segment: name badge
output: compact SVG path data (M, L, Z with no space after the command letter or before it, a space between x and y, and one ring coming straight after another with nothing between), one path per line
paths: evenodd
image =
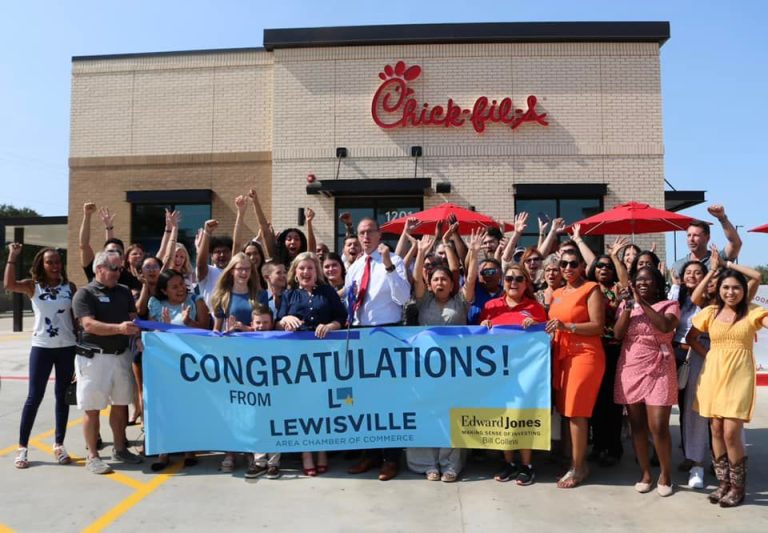
M110 303L110 298L107 296L99 296L98 298L101 303Z

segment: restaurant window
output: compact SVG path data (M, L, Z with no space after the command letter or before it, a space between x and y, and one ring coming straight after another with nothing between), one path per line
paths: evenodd
M603 208L603 197L606 191L605 184L587 184L581 185L559 184L546 185L538 184L533 185L517 184L515 188L515 213L525 212L529 214L527 227L520 240L518 247L526 247L538 244L538 218L544 218L550 221L547 232L551 226L551 221L558 217L563 218L568 225L601 212ZM595 253L602 253L604 249L604 240L602 236L583 236L585 242ZM568 234L559 236L561 242L569 238Z
M335 238L336 250L340 252L343 250L343 243L345 235L345 227L339 220L339 216L346 211L352 215L353 222L356 226L362 218L374 218L380 226L395 219L421 211L423 207L423 196L415 197L390 197L368 198L337 198L335 203L336 223ZM382 242L389 244L394 250L400 235L382 234Z
M197 230L203 227L205 221L211 218L211 204L188 204L159 203L155 204L132 204L131 243L141 243L148 255L154 255L159 249L165 226L165 209L180 211L182 215L179 227L178 241L185 246L194 265L195 251L195 238Z

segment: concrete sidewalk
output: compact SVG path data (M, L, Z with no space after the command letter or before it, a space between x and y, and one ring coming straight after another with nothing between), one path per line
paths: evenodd
M493 481L492 476L498 465L495 457L469 463L456 484L426 482L423 476L405 472L390 482L378 482L374 472L357 477L345 474L349 463L339 455L332 458L329 473L312 479L301 475L298 457L285 457L281 479L245 482L243 461L232 475L217 471L222 455L204 455L196 467L181 468L179 456L167 473L155 474L149 470L150 459L137 466L117 465L115 474L95 477L79 465L58 466L51 455L53 427L53 387L51 382L33 431L28 471L13 468L21 407L25 399L29 333L10 333L10 327L0 330L0 512L0 530L47 531L103 530L134 532L139 530L242 531L266 528L279 531L346 532L438 531L447 533L506 531L521 528L584 531L768 531L768 387L759 387L756 417L746 430L750 463L747 502L738 509L722 509L707 502L704 492L679 488L673 497L662 499L654 492L640 496L631 488L638 475L630 443L624 442L627 452L618 468L604 469L594 465L589 483L574 490L556 489L555 480L564 471L544 454L536 455L537 482L528 488ZM66 444L72 456L84 456L84 449L79 410L72 408ZM674 427L674 465L682 460ZM102 433L107 441L112 438L106 419L102 418ZM687 474L675 473L675 483L686 484ZM140 439L139 428L129 428L129 438ZM109 458L110 445L102 453Z

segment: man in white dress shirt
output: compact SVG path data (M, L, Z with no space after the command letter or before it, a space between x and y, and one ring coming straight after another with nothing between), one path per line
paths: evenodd
M405 266L401 258L391 252L387 246L381 243L381 236L377 222L370 218L363 218L358 225L358 238L363 249L363 253L350 267L346 275L344 290L348 292L353 286L356 293L353 325L359 327L368 327L401 324L403 307L410 297L411 288L407 278ZM379 478L382 482L397 476L399 459L401 448L378 449L365 451L361 461L349 469L349 473L356 474L368 471L380 463L381 467Z

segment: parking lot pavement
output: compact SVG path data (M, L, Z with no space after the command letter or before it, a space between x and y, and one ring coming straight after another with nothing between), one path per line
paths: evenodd
M283 463L283 476L277 480L244 481L244 460L231 475L218 472L221 454L204 454L196 467L182 468L180 456L164 473L156 474L150 471L151 458L136 466L117 465L115 474L100 476L87 473L80 459L70 466L58 466L52 457L53 419L52 381L38 415L30 447L30 468L24 471L13 468L20 411L25 398L29 333L10 333L10 327L0 329L0 531L118 531L134 532L144 527L157 531L174 529L184 531L251 531L264 528L281 531L344 532L391 532L396 531L489 532L523 528L580 531L768 531L768 387L759 388L755 420L746 429L750 464L747 504L735 509L724 509L708 504L704 492L678 487L673 497L662 499L654 491L640 496L632 487L638 475L630 443L625 441L626 452L619 466L608 469L593 466L591 479L584 486L571 490L556 489L555 480L564 470L544 453L536 454L537 482L528 488L492 481L498 459L483 453L480 458L469 462L458 483L427 482L421 475L405 472L390 482L379 482L373 472L354 477L345 473L350 462L339 454L332 458L330 472L312 479L301 475L298 457L287 457ZM72 408L66 444L71 454L80 458L85 454L80 411ZM673 427L675 465L681 460L677 427ZM102 418L102 433L106 442L112 439L105 412ZM128 438L140 441L140 428L131 427ZM675 472L675 484L686 484L687 474ZM103 456L109 458L112 447L108 444ZM710 490L715 481L708 475Z

